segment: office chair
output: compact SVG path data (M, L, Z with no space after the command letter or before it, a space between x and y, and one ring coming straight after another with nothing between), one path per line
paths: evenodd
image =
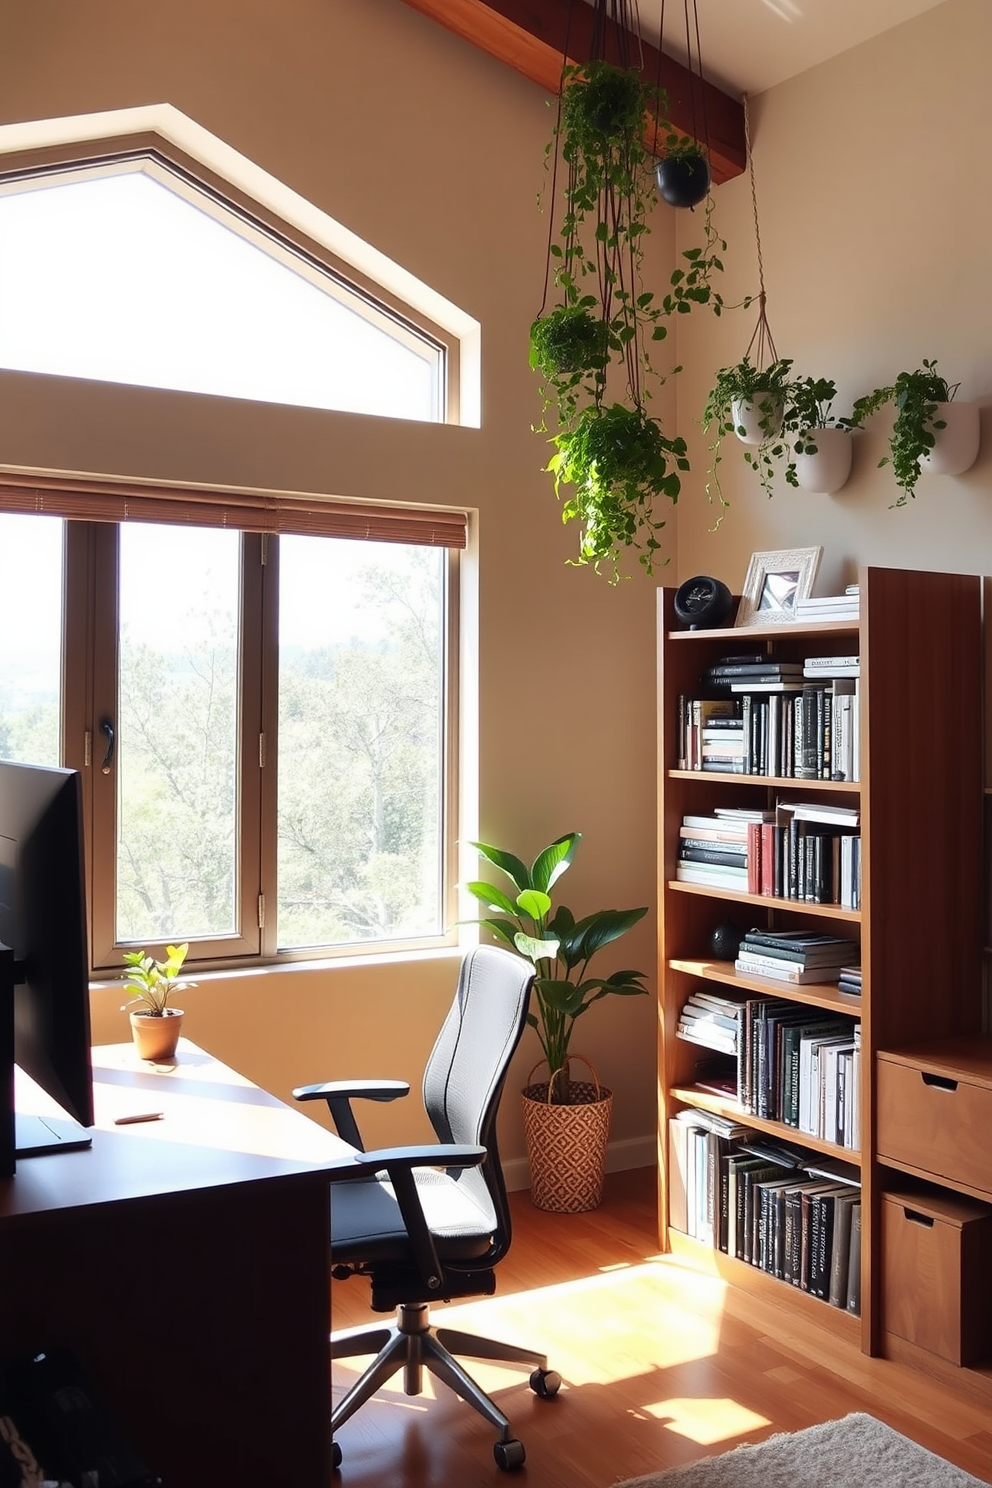
M357 1328L330 1334L332 1359L374 1353L377 1357L331 1412L331 1435L394 1374L403 1369L406 1395L422 1393L422 1368L427 1368L491 1422L501 1433L493 1451L498 1467L508 1472L524 1465L524 1445L513 1437L508 1418L454 1357L456 1353L532 1366L529 1385L542 1399L556 1395L561 1382L543 1354L430 1323L429 1303L495 1292L495 1267L510 1247L511 1222L496 1140L496 1114L509 1062L524 1029L533 973L530 963L503 948L481 946L468 953L462 962L455 997L428 1061L423 1079L423 1100L439 1143L366 1152L350 1102L357 1097L387 1102L409 1093L409 1084L397 1081L330 1082L295 1089L296 1100L326 1100L339 1135L356 1150L331 1173L331 1268L335 1279L361 1274L371 1280L373 1310L397 1312L395 1324ZM341 1466L341 1450L334 1441L334 1467Z

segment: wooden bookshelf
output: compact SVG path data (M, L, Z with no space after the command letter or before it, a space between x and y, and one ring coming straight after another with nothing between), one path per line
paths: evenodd
M876 1060L883 1051L924 1047L981 1031L983 947L990 942L983 888L983 823L992 775L983 776L982 580L972 576L864 567L859 573L860 615L856 621L684 631L676 629L672 589L659 594L659 1098L661 1133L660 1234L662 1246L688 1254L740 1286L785 1307L803 1308L868 1353L906 1354L887 1334L883 1313L881 1201L914 1167L911 1153L887 1164L878 1148ZM737 1259L719 1253L668 1226L668 1138L669 1119L682 1109L718 1112L819 1156L836 1157L859 1168L862 1188L861 1321ZM680 769L678 742L679 698L699 696L703 673L719 659L751 651L789 659L857 653L860 657L860 779L854 783ZM707 987L787 1000L861 1020L861 1151L853 1151L778 1123L743 1114L733 1100L694 1086L705 1049L675 1032L689 993ZM717 806L770 808L780 801L806 799L860 806L861 909L746 893L678 880L675 874L683 816L712 814ZM717 924L729 919L743 930L751 926L843 934L861 942L862 997L841 993L832 981L790 985L740 972L710 954L709 937Z

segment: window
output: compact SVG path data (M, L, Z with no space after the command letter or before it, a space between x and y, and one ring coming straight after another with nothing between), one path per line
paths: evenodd
M212 960L323 954L344 948L440 943L450 922L446 862L451 774L448 749L450 612L456 554L445 546L291 534L279 537L186 525L73 521L0 513L0 756L82 767L87 807L93 967L118 966L121 946L190 940L191 959Z
M121 947L190 940L190 960L216 964L324 955L334 950L441 943L451 922L454 670L458 551L465 543L467 515L292 495L129 486L109 481L0 472L0 757L62 763L83 770L93 971L120 967ZM55 164L20 161L0 183L0 367L436 422L454 418L458 341L304 236L191 162L144 145Z
M0 364L8 368L428 421L444 419L445 355L438 337L357 290L307 253L202 190L151 154L105 164L99 172L48 172L39 179L9 181L0 192Z

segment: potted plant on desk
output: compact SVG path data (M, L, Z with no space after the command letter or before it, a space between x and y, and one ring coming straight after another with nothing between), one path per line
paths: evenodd
M570 1051L576 1020L603 996L647 994L643 972L624 969L603 978L589 975L590 961L605 947L625 934L647 913L647 906L628 910L603 909L576 920L570 908L554 904L551 891L573 859L582 834L572 831L541 851L530 867L514 855L482 842L472 844L486 859L510 879L516 892L513 897L488 882L470 882L464 887L493 914L480 922L535 965L535 1012L528 1013L528 1023L537 1030L550 1078L526 1085L523 1092L524 1125L535 1206L558 1212L579 1212L595 1208L601 1201L613 1093L601 1085L589 1060ZM593 1077L590 1082L571 1079L570 1058L582 1059Z
M142 950L124 953L123 957L127 970L123 975L126 990L136 994L121 1010L129 1010L133 1038L139 1058L155 1062L174 1060L185 1011L169 1006L170 996L197 984L180 978L181 969L188 951L188 942L179 946L166 946L166 960L157 960Z

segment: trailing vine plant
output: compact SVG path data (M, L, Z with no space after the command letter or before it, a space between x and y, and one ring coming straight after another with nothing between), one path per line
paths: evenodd
M946 421L936 417L938 404L952 402L960 384L950 384L936 371L936 360L924 359L919 369L899 372L893 384L878 388L855 401L850 427L861 428L865 419L890 402L895 405L896 415L889 442L889 453L878 462L879 468L891 462L900 494L893 507L905 506L908 498L915 498L915 488L921 472L921 461L935 445L935 431L946 427Z
M581 524L577 565L589 564L616 584L625 550L636 550L640 566L650 575L660 547L657 532L666 524L656 508L659 499L676 500L687 464L685 440L667 437L647 409L652 387L665 382L652 357L657 344L667 337L667 318L706 303L718 313L723 303L713 284L725 246L713 227L711 197L703 214L704 244L684 252L685 265L673 271L666 295L658 297L643 285L644 237L654 199L650 119L674 149L680 138L664 120L665 94L636 68L598 58L563 69L558 117L546 154L554 209L559 165L564 168L563 209L556 235L552 219L543 302L530 331L530 363L541 374L542 418L536 430L547 435L549 417L556 426L550 440L556 449L547 466L562 504L562 520ZM596 0L597 18L606 11L608 0ZM612 0L624 12L629 0ZM553 290L559 302L547 308Z

